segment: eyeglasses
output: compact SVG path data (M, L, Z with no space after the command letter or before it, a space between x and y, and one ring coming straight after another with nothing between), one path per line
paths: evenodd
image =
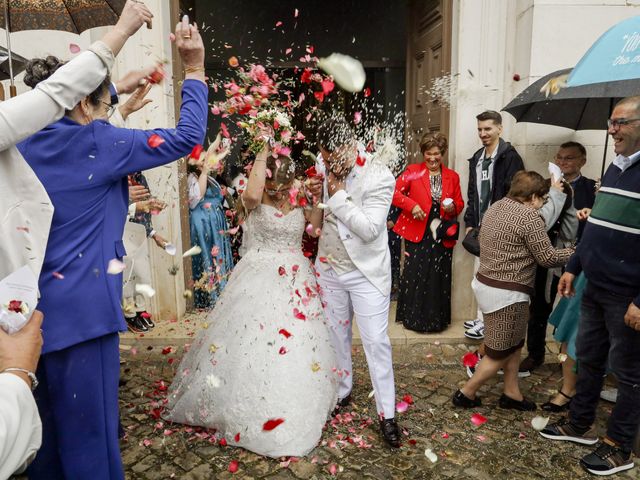
M608 128L612 128L616 129L622 126L627 125L631 123L636 121L640 121L640 118L625 119L623 118L621 119L609 119L607 120L607 124Z
M110 118L113 114L115 110L116 106L106 102L102 101L101 102L106 108L107 117Z

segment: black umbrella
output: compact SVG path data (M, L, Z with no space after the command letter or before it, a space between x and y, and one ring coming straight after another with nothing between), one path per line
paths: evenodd
M547 75L539 79L514 98L509 104L502 109L514 116L517 121L559 126L575 130L602 130L607 128L607 121L616 102L625 97L637 95L640 93L640 79L591 84L573 87L566 86L564 82L572 69L563 69ZM608 139L608 135L605 140L605 151L603 157L602 173L604 173L605 162Z

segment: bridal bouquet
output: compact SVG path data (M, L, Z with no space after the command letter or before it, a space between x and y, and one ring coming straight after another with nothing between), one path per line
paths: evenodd
M267 142L274 154L289 155L291 150L290 146L292 142L298 142L304 139L304 135L293 128L290 119L293 109L297 104L291 100L291 92L280 90L281 85L276 74L268 74L263 65L250 65L248 71L240 67L237 72L238 80L231 80L224 84L226 100L214 105L211 112L224 118L232 115L237 115L241 118L235 123L243 129L248 136L249 150L256 155ZM222 130L224 136L229 136L223 122Z

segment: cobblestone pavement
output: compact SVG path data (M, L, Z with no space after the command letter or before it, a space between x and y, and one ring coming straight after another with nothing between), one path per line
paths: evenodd
M227 445L212 432L164 422L159 416L166 391L179 361L180 354L163 347L139 347L122 354L126 362L122 367L124 384L121 390L121 414L126 436L121 445L127 479L155 480L173 478L198 479L319 479L336 477L346 479L530 479L547 478L555 480L593 478L579 467L578 461L589 449L564 442L552 442L542 439L530 425L531 419L542 412L514 412L496 408L501 386L498 378L482 391L484 407L471 411L456 409L450 403L451 394L467 379L461 364L461 357L469 348L464 345L417 344L393 348L398 402L406 395L411 395L413 402L408 411L397 416L405 434L402 448L394 452L384 446L378 432L373 399L368 398L371 388L363 353L359 347L354 348L355 400L349 412L328 425L320 444L307 458L271 460ZM560 386L560 366L555 354L549 354L546 365L522 381L523 392L538 403L544 402ZM612 405L601 402L598 415L599 432L604 433L604 423ZM640 464L635 469L613 478L640 479ZM476 427L470 420L474 412L486 416L487 422ZM425 454L427 448L438 456L434 463ZM237 472L230 472L237 463Z

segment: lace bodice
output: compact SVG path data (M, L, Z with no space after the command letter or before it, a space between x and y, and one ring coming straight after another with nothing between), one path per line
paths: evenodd
M269 205L261 204L252 211L245 222L243 242L248 250L279 250L292 249L296 251L301 251L302 237L305 226L305 221L303 209L297 208L285 215L275 208Z

